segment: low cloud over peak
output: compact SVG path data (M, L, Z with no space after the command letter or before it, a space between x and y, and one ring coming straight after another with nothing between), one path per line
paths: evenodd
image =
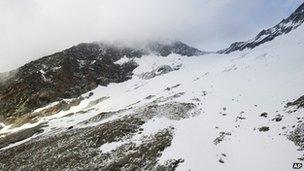
M112 42L117 41L132 42L181 40L203 50L217 50L228 46L231 42L249 38L254 35L262 28L271 26L290 14L304 0L220 0L129 0L19 0L0 0L0 9L1 13L0 18L1 23L0 32L0 58L1 62L0 67L0 72L15 68L29 61L40 57L69 47L82 42L103 41L107 41Z

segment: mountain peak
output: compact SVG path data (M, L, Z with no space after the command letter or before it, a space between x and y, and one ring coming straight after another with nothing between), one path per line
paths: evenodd
M184 43L180 41L175 41L167 44L158 42L156 42L148 43L146 47L148 50L155 54L163 56L167 56L170 54L178 54L184 56L197 56L202 55L208 53L199 50Z
M270 29L263 30L253 39L248 41L242 42L238 42L231 44L229 48L218 51L218 53L230 53L236 51L241 51L245 49L250 49L255 48L255 47L270 41L279 36L283 34L286 34L300 26L304 21L304 3L298 7L288 18L284 19L278 24L273 27L269 28Z

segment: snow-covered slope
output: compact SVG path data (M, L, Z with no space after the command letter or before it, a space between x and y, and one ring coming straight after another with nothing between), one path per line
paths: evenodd
M273 27L269 28L270 29L263 30L254 38L250 40L243 42L237 42L232 44L229 48L219 51L219 53L230 53L237 50L241 51L245 49L251 49L258 46L262 44L270 41L281 35L286 34L295 29L299 27L304 21L304 3L298 7L288 18L284 19L279 23Z
M123 168L128 170L133 168L180 170L283 170L292 170L292 164L299 161L303 154L294 143L288 139L290 132L303 121L303 107L293 111L293 107L286 108L286 104L304 95L304 62L303 58L304 40L304 27L300 26L295 30L251 50L240 51L227 54L211 54L200 56L189 57L172 54L166 57L154 55L148 55L133 59L139 66L134 70L132 79L121 83L112 83L107 86L100 86L88 93L82 95L81 103L73 105L69 108L51 116L35 117L29 119L30 123L14 128L10 125L6 125L0 132L4 138L1 142L0 169L14 169L18 168L29 169L62 169L67 168L82 169L87 168L111 169ZM55 106L58 102L41 109L36 110L36 113ZM124 64L123 58L118 64ZM66 103L74 101L67 99ZM95 141L96 136L100 138ZM24 137L20 138L21 133Z

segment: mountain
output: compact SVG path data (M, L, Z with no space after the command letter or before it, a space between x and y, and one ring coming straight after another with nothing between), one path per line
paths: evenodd
M165 44L156 42L150 43L147 45L147 49L153 53L156 54L163 56L167 56L170 54L178 54L184 56L194 56L203 55L209 52L203 52L195 48L189 46L179 41L169 44Z
M232 53L205 53L180 42L168 44L154 42L137 48L97 42L82 44L26 64L17 70L0 74L1 85L0 102L1 106L0 141L0 170L262 170L291 170L295 163L302 163L304 158L304 92L303 67L304 25L299 25L287 32L255 47L237 50ZM293 16L293 22L297 19L301 10L297 9Z
M119 65L114 62L124 57L132 59L142 57L143 55L154 54L162 56L167 56L173 53L186 56L200 55L204 53L181 42L174 42L169 44L165 44L154 42L149 44L142 48L134 48L101 43L95 43L83 43L65 50L29 63L14 71L2 74L0 85L0 116L5 118L6 122L10 122L17 117L30 112L38 108L59 100L66 98L71 98L76 97L93 89L100 85L106 86L110 83L117 83L125 81L131 78L132 72L138 65L132 61Z
M270 41L281 35L288 33L293 30L300 26L304 21L304 4L301 5L301 6L297 8L295 12L291 14L288 18L284 19L278 24L273 27L266 30L262 30L254 39L244 42L237 42L232 44L229 48L222 50L219 51L219 53L230 53L236 51L241 51L245 49L251 49L262 44Z

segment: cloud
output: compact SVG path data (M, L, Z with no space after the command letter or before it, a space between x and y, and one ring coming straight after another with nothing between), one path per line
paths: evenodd
M82 42L101 41L112 41L139 42L151 40L180 40L202 49L210 50L220 49L226 47L233 41L250 38L257 33L259 29L273 25L285 17L300 4L304 0L191 0L8 0L0 0L0 20L1 24L0 31L0 72L15 68L29 61L69 47Z

